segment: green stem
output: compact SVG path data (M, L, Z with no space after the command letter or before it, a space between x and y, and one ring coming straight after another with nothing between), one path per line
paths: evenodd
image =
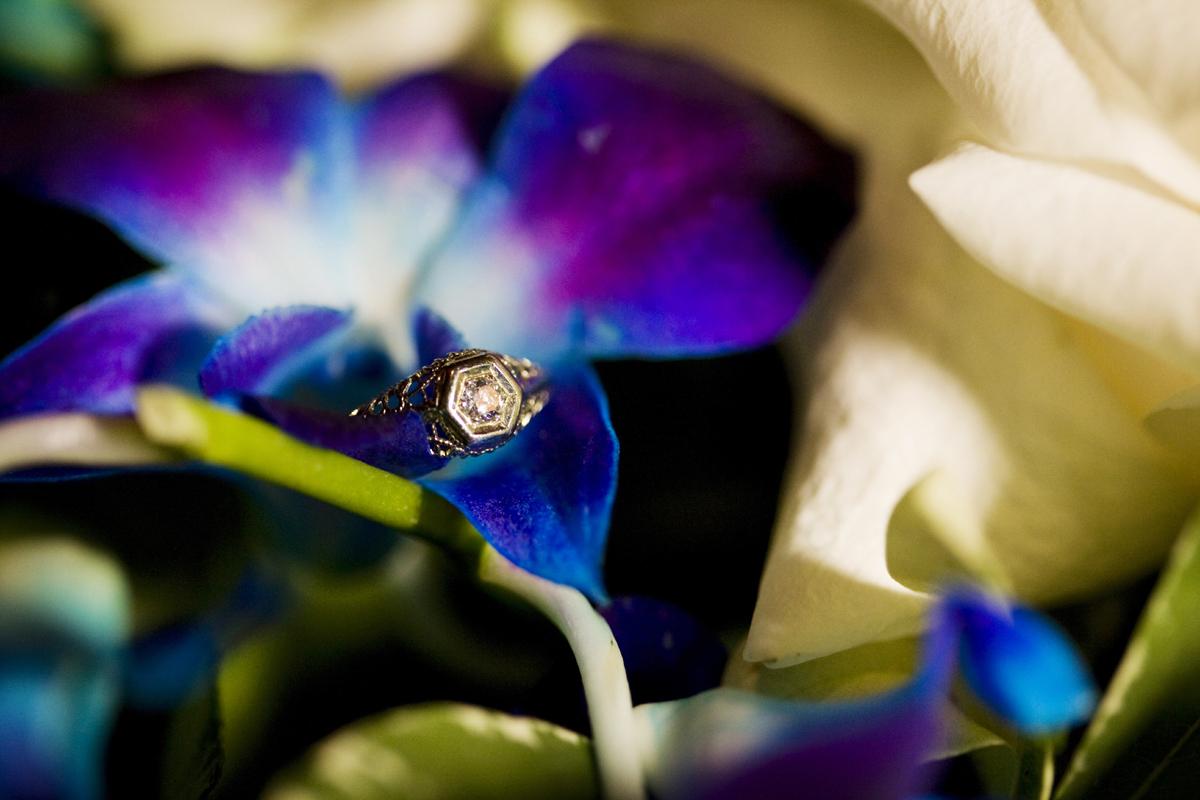
M561 630L574 652L580 672L590 716L598 771L605 797L611 800L639 800L646 797L637 744L636 725L629 685L622 656L608 625L578 590L534 576L511 563L491 547L487 547L481 559L479 573L481 581L501 587L521 597L538 609Z
M149 387L139 391L135 418L145 434L154 443L173 448L196 460L233 470L282 485L438 545L473 566L481 556L485 543L481 536L455 508L419 485L331 450L307 445L269 424L169 387Z
M641 800L645 795L636 741L633 708L622 656L607 624L578 590L536 577L514 565L490 547L472 526L452 506L413 483L333 451L307 445L266 423L174 389L153 386L139 391L136 418L146 436L154 443L172 448L194 459L277 483L432 542L476 568L480 581L504 588L524 599L548 617L564 634L576 656L591 717L597 764L604 793L611 800Z

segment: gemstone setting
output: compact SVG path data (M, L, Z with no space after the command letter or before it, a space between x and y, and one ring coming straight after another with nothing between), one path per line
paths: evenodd
M487 450L506 440L514 434L520 422L523 394L520 382L500 359L491 354L476 355L452 365L438 404L449 433L468 451Z

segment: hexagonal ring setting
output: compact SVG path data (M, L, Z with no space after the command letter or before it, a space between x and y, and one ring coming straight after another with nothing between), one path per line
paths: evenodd
M435 360L407 378L351 412L351 416L375 417L398 413L419 413L425 425L431 454L441 457L468 457L494 451L515 437L544 406L548 398L541 369L531 361L484 350L474 349L450 353Z

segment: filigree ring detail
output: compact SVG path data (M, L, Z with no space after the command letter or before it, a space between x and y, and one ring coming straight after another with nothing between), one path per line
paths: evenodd
M403 413L418 413L426 427L430 452L437 457L466 457L492 452L514 438L546 404L549 395L541 369L531 361L480 349L453 352L438 358L352 411L349 416L377 417Z

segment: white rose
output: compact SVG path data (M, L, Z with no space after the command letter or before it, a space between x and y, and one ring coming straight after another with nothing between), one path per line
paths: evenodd
M1195 426L1197 395L1184 395L1146 425L1147 416L1179 391L1200 382L1200 53L1200 7L1179 0L1132 4L1114 0L969 2L965 0L873 0L877 12L838 2L756 1L629 5L633 27L710 51L747 71L859 149L865 166L861 216L790 346L800 397L793 463L745 654L751 660L785 664L916 631L932 583L956 568L1002 581L1026 601L1052 603L1078 598L1137 576L1158 564L1200 491L1200 471L1172 448Z

